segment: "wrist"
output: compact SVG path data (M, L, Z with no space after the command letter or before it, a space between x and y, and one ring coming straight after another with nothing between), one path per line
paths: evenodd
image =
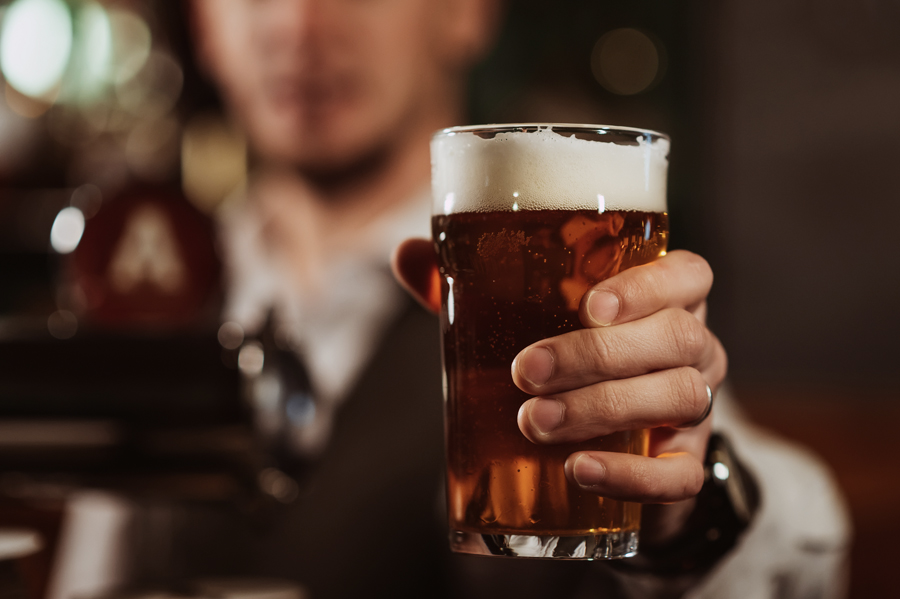
M663 576L674 576L705 573L733 548L750 523L758 505L758 490L752 477L741 464L727 440L715 432L710 438L704 465L705 481L701 491L694 500L693 508L688 515L680 532L654 535L641 545L639 557L622 561L622 569L647 571ZM651 518L656 517L652 508L647 515ZM659 506L664 509L676 506ZM680 509L690 508L688 504Z

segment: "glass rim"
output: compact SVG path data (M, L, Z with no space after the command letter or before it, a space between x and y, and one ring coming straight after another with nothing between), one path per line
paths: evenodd
M595 124L560 123L542 122L529 122L525 123L508 123L456 126L438 130L432 137L454 135L460 133L490 133L495 134L515 132L527 133L545 129L561 133L589 133L598 135L615 134L648 138L651 142L661 139L671 142L669 135L655 130L633 127Z

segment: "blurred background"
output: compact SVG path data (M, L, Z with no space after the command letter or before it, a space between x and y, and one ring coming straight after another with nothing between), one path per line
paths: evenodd
M900 483L897 457L886 446L900 420L900 352L900 263L895 248L900 213L900 4L894 0L681 2L569 0L552 5L538 0L513 0L499 44L472 77L471 122L556 121L638 126L671 134L670 203L673 247L693 250L708 258L716 274L709 321L730 352L731 385L752 419L812 448L830 463L849 500L856 529L851 597L898 596L890 571L900 554ZM245 181L247 168L246 144L224 117L214 92L194 65L184 5L172 1L14 0L0 6L0 496L0 526L26 526L42 532L45 547L52 548L66 491L74 484L118 485L146 492L164 484L190 497L232 497L255 468L246 454L237 369L254 365L236 353L242 341L218 324L218 269L209 214ZM175 248L151 269L138 258L112 265L118 251L110 231L131 227L133 244ZM45 548L26 565L37 597L53 551ZM176 217L174 230L161 225L160 213ZM118 274L105 282L96 275L109 267ZM141 288L140 278L169 283Z

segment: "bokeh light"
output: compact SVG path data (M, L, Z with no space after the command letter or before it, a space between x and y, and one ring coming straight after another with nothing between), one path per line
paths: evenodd
M83 234L85 225L85 219L83 213L76 207L70 206L61 210L56 217L52 226L50 234L50 243L52 248L57 252L61 254L68 254L75 250L79 243Z
M631 28L620 28L607 33L596 42L591 55L591 66L595 79L610 92L621 95L634 95L647 90L661 78L663 61L660 50L655 42L644 32Z
M44 98L57 88L69 62L73 39L73 26L71 13L65 3L60 0L16 0L6 9L0 31L0 67L8 83L25 95L35 98Z
M75 27L75 39L72 51L71 61L66 77L66 87L63 99L83 103L98 99L106 91L113 62L113 42L111 22L105 9L95 2L87 2L81 6L76 16Z
M96 215L99 211L103 202L103 195L101 190L96 185L90 184L87 184L77 187L73 192L70 200L70 204L81 211L85 219L89 219Z
M149 28L144 20L132 12L121 9L111 9L109 15L115 51L115 63L113 77L115 84L121 84L129 80L143 68L150 54L152 45L152 36Z
M174 107L182 91L183 79L183 72L179 63L170 53L160 50L153 50L147 58L142 68L129 79L118 83L116 87L116 93L121 109L145 119L164 116Z
M250 377L255 377L262 373L264 362L264 353L262 345L256 341L245 345L240 350L238 360L238 365L241 372Z
M295 481L277 469L272 468L268 468L259 473L258 480L260 489L277 500L283 503L291 503L299 494L299 489Z
M217 335L218 340L224 349L234 350L240 347L244 340L244 331L240 324L232 321L229 321L222 324L219 329Z
M181 166L183 189L186 195L197 207L206 212L210 212L227 196L245 183L247 176L247 152L246 143L242 135L220 116L212 114L201 114L191 119L185 126L181 141Z
M721 462L717 462L713 464L712 474L718 479L723 481L728 479L730 475L730 470L727 465Z
M50 315L47 322L48 331L53 337L62 340L71 338L77 333L78 327L78 320L74 313L66 310L59 310Z

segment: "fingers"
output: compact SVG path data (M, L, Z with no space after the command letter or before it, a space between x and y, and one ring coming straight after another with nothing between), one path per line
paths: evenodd
M440 280L436 256L433 243L425 239L407 239L395 251L392 258L392 270L399 283L421 304L429 310L436 313L440 311Z
M698 458L686 452L669 453L653 458L621 453L586 451L573 454L565 462L565 472L568 479L586 491L608 498L645 503L671 503L694 497L701 489L704 478L703 466Z
M589 327L597 327L634 321L666 308L681 308L695 314L702 321L705 316L705 301L713 282L713 274L707 262L698 255L682 250L676 250L653 262L626 270L596 285L586 293L581 302L579 315L583 325Z
M697 420L708 411L709 397L704 376L694 368L682 367L659 371L630 379L610 381L550 396L532 398L521 406L518 415L518 426L525 436L534 443L551 444L581 441L619 431L645 428L674 427Z
M696 496L703 484L702 458L711 425L708 419L694 428L679 430L673 428L695 421L707 412L710 402L707 385L715 389L725 377L728 359L718 339L705 327L706 299L713 281L712 272L704 259L688 252L674 251L653 263L627 270L595 286L582 299L579 316L586 329L537 342L521 352L512 363L512 376L517 386L535 397L522 404L517 421L524 435L535 443L552 444L582 441L618 431L651 428L650 457L595 451L580 451L569 456L565 466L566 477L582 488L599 496L644 503L676 503Z
M640 320L611 327L583 329L540 341L524 349L514 360L512 366L513 380L519 388L529 394L546 396L615 379L624 379L659 370L690 366L701 372L714 390L723 379L727 369L727 358L719 340L699 321L684 310L666 309Z

